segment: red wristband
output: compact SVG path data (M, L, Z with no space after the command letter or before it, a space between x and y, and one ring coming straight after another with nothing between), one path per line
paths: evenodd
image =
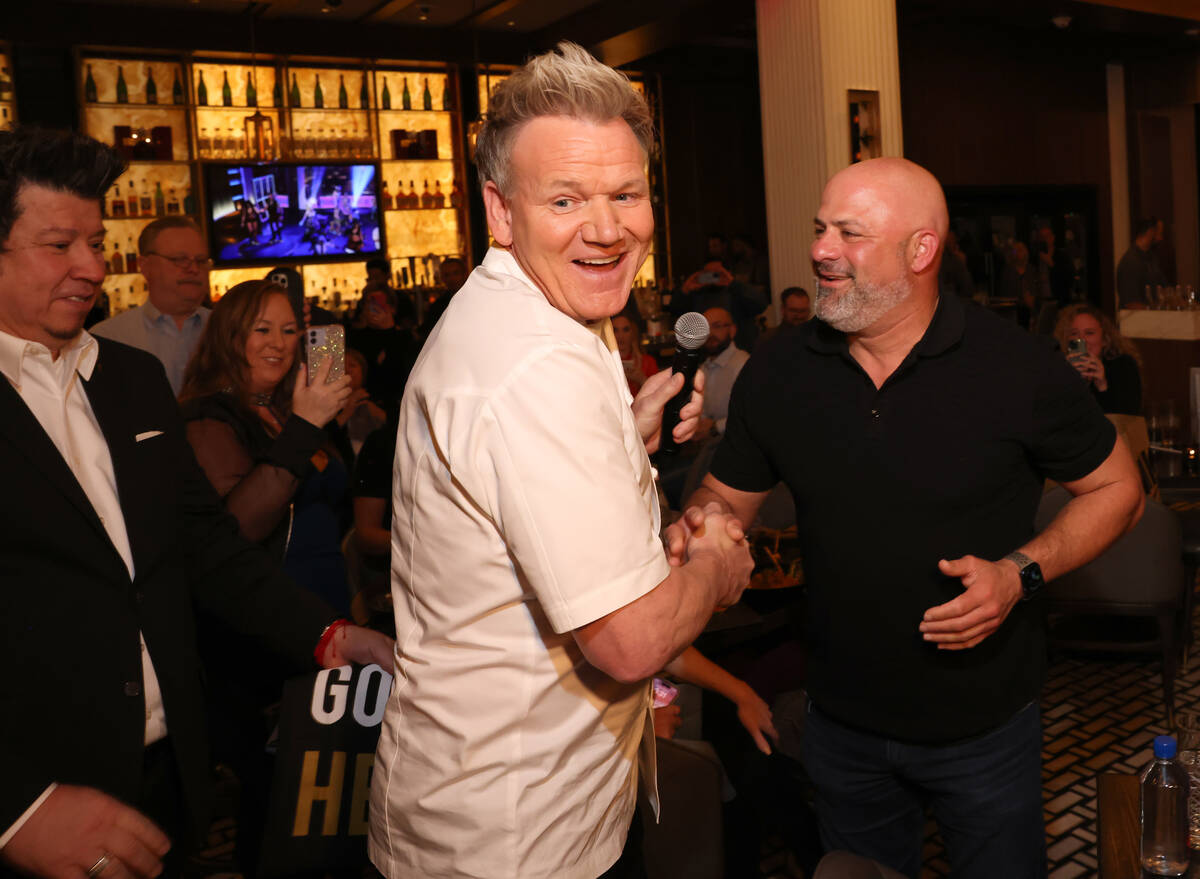
M314 658L318 665L323 665L323 657L325 652L338 630L346 626L351 624L349 620L343 618L334 621L325 628L313 652Z

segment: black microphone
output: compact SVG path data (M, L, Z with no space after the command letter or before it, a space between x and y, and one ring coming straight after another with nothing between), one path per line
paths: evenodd
M683 373L685 379L683 389L668 401L663 412L659 452L666 455L673 455L679 452L679 446L673 437L673 431L680 421L680 411L691 399L696 370L705 358L704 346L709 334L709 324L703 315L697 312L688 312L679 317L674 328L676 339L676 351L672 364L672 373Z

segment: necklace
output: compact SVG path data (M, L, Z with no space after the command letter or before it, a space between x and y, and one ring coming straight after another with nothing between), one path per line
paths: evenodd
M255 393L250 395L251 401L254 405L265 407L269 407L271 404L271 394L267 393Z

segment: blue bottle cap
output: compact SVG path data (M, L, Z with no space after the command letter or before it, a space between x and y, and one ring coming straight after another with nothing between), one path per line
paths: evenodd
M1163 735L1155 737L1153 746L1155 757L1159 759L1170 759L1175 757L1177 748L1175 737Z

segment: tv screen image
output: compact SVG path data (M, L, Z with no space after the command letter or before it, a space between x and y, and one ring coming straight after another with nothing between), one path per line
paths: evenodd
M295 165L269 164L265 165L208 165L206 178L210 207L210 245L214 262L220 265L271 263L292 259L321 260L352 259L381 252L383 246L379 210L376 195L377 166L369 164L317 164Z

